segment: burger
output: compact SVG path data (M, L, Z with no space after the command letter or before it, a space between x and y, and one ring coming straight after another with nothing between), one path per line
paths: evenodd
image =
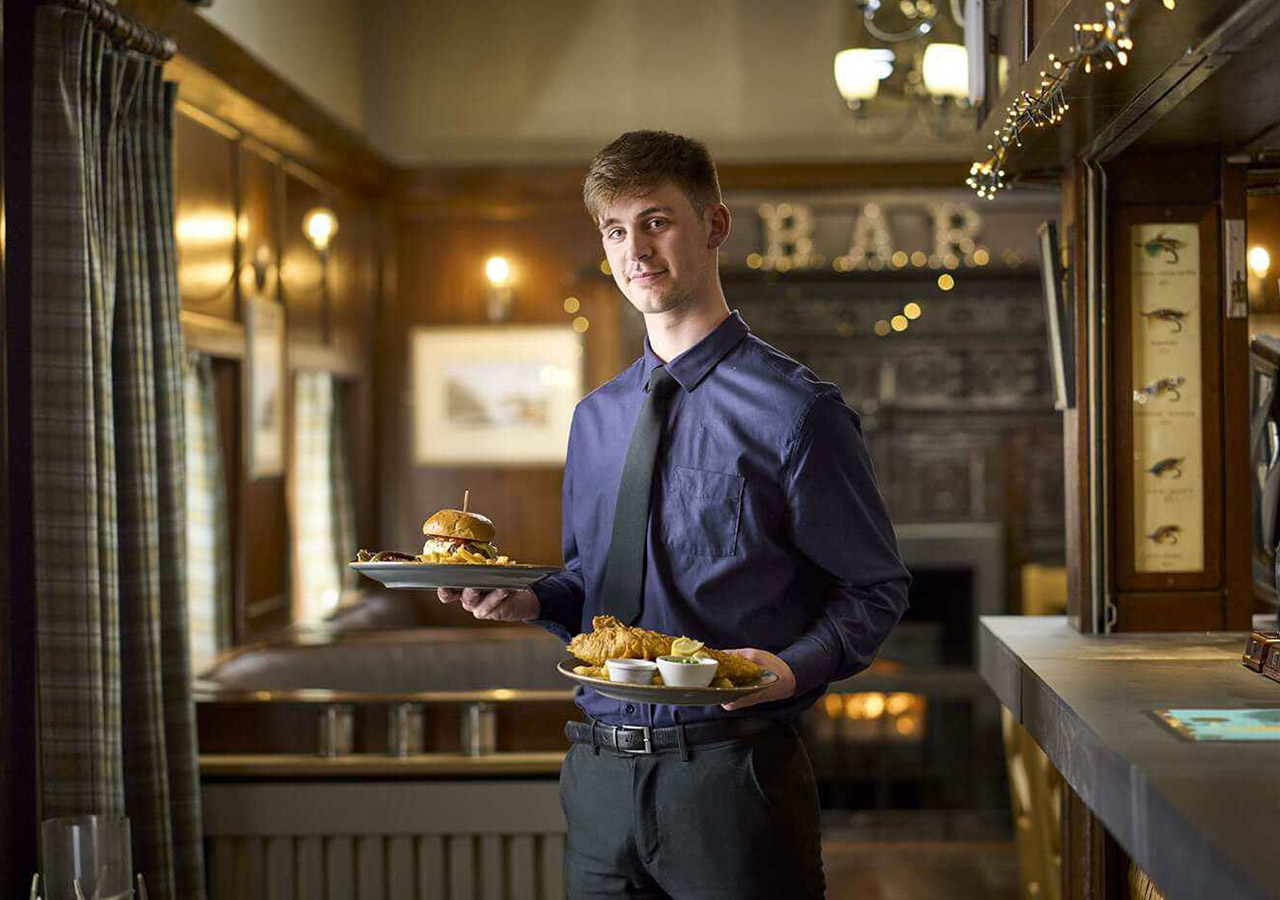
M459 549L480 555L489 560L496 560L499 556L497 549L491 542L496 532L492 521L483 515L455 509L442 509L426 520L422 530L427 539L423 547L423 556L434 553L452 556Z

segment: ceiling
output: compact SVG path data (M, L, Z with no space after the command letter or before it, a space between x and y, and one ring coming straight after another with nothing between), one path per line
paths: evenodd
M580 164L620 132L638 128L663 128L700 137L723 162L839 161L858 162L965 160L970 149L965 136L943 138L924 126L890 140L884 121L855 122L834 89L832 56L847 44L849 0L647 0L545 0L536 4L514 0L272 0L217 0L202 14L360 134L393 163L404 166L463 164Z

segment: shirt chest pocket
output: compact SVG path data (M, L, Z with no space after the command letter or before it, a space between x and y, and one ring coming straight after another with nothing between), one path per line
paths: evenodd
M675 466L669 481L666 500L668 514L665 524L664 543L673 550L692 555L715 557L735 555L744 481L740 475Z

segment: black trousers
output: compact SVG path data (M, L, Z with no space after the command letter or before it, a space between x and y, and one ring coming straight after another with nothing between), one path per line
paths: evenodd
M574 742L562 769L559 793L567 820L566 875L569 900L593 898L669 898L685 900L708 898L822 898L826 890L821 858L818 797L811 762L794 726L786 724L751 737L690 747L685 762L677 749L636 756Z

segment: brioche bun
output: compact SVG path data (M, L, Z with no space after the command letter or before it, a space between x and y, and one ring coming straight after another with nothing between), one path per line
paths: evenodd
M437 512L425 521L422 531L424 535L461 541L490 542L496 534L496 530L491 520L482 515L455 509L444 509Z

